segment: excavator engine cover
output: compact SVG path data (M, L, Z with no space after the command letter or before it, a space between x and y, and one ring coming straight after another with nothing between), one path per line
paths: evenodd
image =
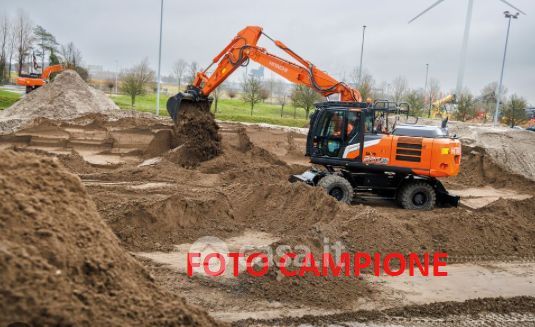
M185 92L180 92L174 96L169 98L167 102L167 110L176 125L180 119L180 113L187 108L195 108L201 111L209 112L211 105L213 99L212 98L199 95L199 93L196 89L192 88L188 88Z

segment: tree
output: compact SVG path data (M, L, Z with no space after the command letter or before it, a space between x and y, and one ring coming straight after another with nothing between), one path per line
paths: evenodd
M413 90L409 90L405 96L404 101L408 103L410 107L410 109L415 116L422 116L425 111L425 99L423 90L417 90L411 89Z
M426 101L428 108L428 117L430 117L432 104L434 101L439 99L440 97L441 90L440 83L437 79L433 78L432 77L429 81L429 88L427 93L425 96L427 101Z
M237 91L233 88L230 88L230 86L226 91L228 96L230 99L234 99L237 95Z
M148 87L149 83L154 81L154 72L150 69L147 57L137 65L128 70L124 71L121 75L121 89L127 94L131 97L131 106L134 107L135 103L136 96L145 94L146 90Z
M225 90L226 86L225 83L223 83L213 90L212 95L214 99L214 112L217 113L218 111L218 102L220 97Z
M192 84L196 76L196 74L199 70L199 67L197 62L193 61L188 67L188 84Z
M373 98L374 96L372 92L375 82L371 74L370 74L365 70L363 70L362 74L359 74L359 68L357 67L351 72L350 77L351 82L359 91L364 102L368 98Z
M260 95L262 102L265 102L270 96L270 90L263 85L260 90Z
M517 125L526 121L527 117L525 109L527 106L527 101L523 98L515 94L513 94L507 102L504 108L503 115L506 124L507 124L512 128Z
M494 111L495 111L496 97L497 82L492 82L484 86L482 90L479 98L483 108L484 112L484 123L486 123L489 115L493 115Z
M7 50L9 54L7 57L8 65L7 74L9 80L10 76L12 69L12 62L16 49L15 47L16 43L16 32L14 26L12 26L10 32L8 45Z
M281 113L281 118L283 117L284 107L287 104L289 92L288 91L288 86L285 82L281 81L277 81L274 85L274 92L276 99L277 103L281 106L281 110L280 115Z
M41 67L44 68L45 62L45 57L47 51L51 54L55 51L57 52L57 49L59 45L54 36L40 25L37 25L33 30L37 43L37 45L40 49L41 63Z
M321 100L321 96L315 91L308 87L301 85L295 85L292 91L291 98L292 103L294 107L294 118L296 118L296 108L303 108L306 114L306 118L308 119L310 111L314 106L315 102Z
M251 115L252 117L253 113L254 105L262 100L261 94L262 90L262 84L260 79L255 75L252 74L248 76L244 74L242 85L242 100L250 105Z
M469 119L474 117L475 113L475 109L474 98L472 94L468 90L464 90L461 95L457 100L457 110L455 113L455 118L463 122Z
M81 66L82 62L82 56L80 50L75 46L73 42L70 42L66 45L62 45L61 48L62 63L66 68L75 69L80 66Z
M29 54L34 40L32 30L33 24L27 14L23 11L19 10L16 18L14 27L15 35L15 39L17 54L18 72L19 76L22 72L22 71L26 58Z
M373 89L375 82L373 78L370 74L366 73L364 73L361 77L360 83L358 85L358 89L360 93L363 100L364 101L365 101L369 98L373 98L374 97L373 93Z
M6 72L6 68L7 54L11 29L9 19L6 15L0 17L0 82L7 80L9 77L9 72Z
M401 101L404 97L408 89L408 82L406 78L402 76L399 76L394 79L392 83L393 93L393 99L396 103L401 102Z
M115 85L115 82L112 80L106 80L105 83L106 87L109 91L110 96L112 93L112 91Z
M181 89L181 83L184 76L184 74L188 65L187 62L182 59L178 59L174 64L173 69L174 78L175 77L177 81L177 85L179 90Z

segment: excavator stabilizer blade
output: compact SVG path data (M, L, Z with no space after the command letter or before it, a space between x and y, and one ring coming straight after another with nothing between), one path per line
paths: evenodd
M176 125L180 119L180 113L187 108L195 108L201 111L209 112L210 110L212 99L207 97L198 97L191 93L187 92L180 92L174 96L169 98L167 102L167 110Z

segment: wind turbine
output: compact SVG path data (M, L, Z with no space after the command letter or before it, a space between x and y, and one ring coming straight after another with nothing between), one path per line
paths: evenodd
M460 57L457 79L456 90L455 96L459 99L462 91L466 62L466 57L469 37L471 25L473 4L474 0L468 0L466 16L464 32L461 50ZM446 0L438 0L430 6L421 12L416 16L408 22L409 24L417 19L441 3ZM527 15L524 12L509 2L505 0L498 0L513 8L522 14Z

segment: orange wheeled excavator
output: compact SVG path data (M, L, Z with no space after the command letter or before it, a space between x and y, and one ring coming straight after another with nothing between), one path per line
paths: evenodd
M64 69L63 65L57 64L59 65L52 65L45 68L41 74L34 73L26 74L22 74L17 78L16 83L17 85L26 86L26 94L36 89L41 86L45 85L49 80L52 73L63 71Z
M200 110L210 110L212 99L208 95L238 68L252 60L280 75L291 82L309 87L326 97L339 93L340 101L327 101L316 104L316 109L311 116L305 155L309 156L311 163L324 168L311 170L290 177L291 182L299 181L324 188L326 192L340 201L349 203L357 198L381 197L396 200L403 208L426 210L432 209L436 205L457 205L460 197L449 194L437 177L457 176L460 167L461 145L457 138L448 136L447 119L439 126L424 126L413 124L399 124L400 114L409 116L410 106L386 101L377 101L372 104L363 102L359 91L320 70L279 41L273 39L264 33L261 27L249 26L238 33L232 40L213 60L211 65L197 74L193 82L185 92L179 93L168 100L167 109L174 122L179 123L181 111L186 107L194 107ZM290 61L271 54L256 44L263 34L297 62ZM209 69L216 64L215 70L209 74Z

